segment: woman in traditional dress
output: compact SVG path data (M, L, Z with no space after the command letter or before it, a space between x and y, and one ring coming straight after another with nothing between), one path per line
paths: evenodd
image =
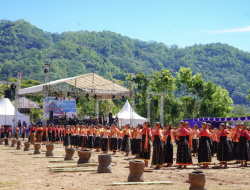
M50 124L49 123L48 130L48 134L47 132L48 138L49 143L52 143L52 128Z
M59 126L57 124L55 127L55 137L56 135L55 143L58 144L60 140L59 137Z
M212 128L211 123L208 123L207 126L207 128L210 133L209 138L208 136L208 140L210 147L212 158L214 155L213 148L213 144L211 138L211 136L210 136L212 132Z
M123 136L122 135L123 131L121 129L123 128L119 128L117 129L121 132L117 134L118 144L118 151L121 151L122 149L123 140Z
M80 139L79 140L80 136L79 137L80 133L80 128L79 124L76 125L75 134L76 134L75 138L74 147L78 148Z
M209 166L207 165L211 164L212 160L211 147L209 142L210 134L209 130L207 129L207 125L204 121L201 126L201 128L199 134L199 140L198 157L198 164L203 164L203 167L201 168L209 168Z
M123 134L124 138L124 143L123 150L121 151L125 151L126 155L125 153L125 156L128 156L131 150L131 144L130 140L131 136L131 132L129 124L126 124Z
M70 135L71 137L71 131L68 125L67 125L65 130L64 131L65 135L64 133L64 139L63 146L67 147L70 146L71 140Z
M32 125L30 129L29 136L30 142L31 144L35 144L35 134L36 130L35 126Z
M88 127L86 124L83 130L83 139L81 145L82 149L87 149L88 134Z
M2 124L0 134L0 138L4 138L5 134L5 130L3 125Z
M191 133L192 142L192 146L191 153L192 151L192 156L197 156L198 152L199 138L198 139L199 130L197 124L195 124Z
M182 120L179 124L178 136L177 137L179 140L177 150L177 155L176 164L180 166L177 167L180 169L182 168L182 165L185 169L187 165L193 165L190 149L189 144L187 140L186 135L189 134L189 130L188 130L183 126L185 125L183 121Z
M19 137L19 129L18 124L16 127L15 138L18 139Z
M70 139L70 143L72 149L75 145L75 144L76 130L74 126L73 125L69 128L71 129L70 132L71 130Z
M44 125L42 135L42 140L44 145L47 140L48 134L48 130L47 132L48 128L47 130L47 125Z
M232 161L233 159L232 149L231 148L227 140L227 136L230 132L229 131L225 129L225 124L223 123L220 124L220 129L218 133L219 140L217 154L217 158L220 162L220 166L221 168L224 163L224 168L227 168L227 162Z
M164 153L163 148L163 140L164 142L163 136L161 124L158 121L155 125L155 129L153 133L152 140L154 142L153 145L153 153L151 165L154 166L156 166L155 169L161 169L163 164L163 151Z
M94 147L96 150L96 152L100 152L101 148L102 139L101 135L102 131L101 125L98 125L96 130L95 131L95 140Z
M150 125L148 121L145 121L143 125L143 129L141 131L142 137L141 146L140 144L140 149L139 158L144 160L145 164L145 167L148 167L148 161L150 160L151 148L150 142L152 134L151 131Z
M236 122L235 128L231 131L232 133L233 146L233 150L231 151L233 151L233 155L234 159L236 162L237 163L239 163L238 158L238 149L239 143L240 131L239 127L241 126L237 123Z
M36 136L35 134L36 138L36 142L41 143L42 141L42 137L43 129L40 124L38 127L37 125L36 132Z
M186 138L186 139L189 145L190 151L192 147L192 143L191 134L192 130L189 124L189 122L185 122L184 127L185 128L186 128L188 132L187 131Z
M111 126L110 136L111 136L110 150L113 151L114 156L115 155L117 151L118 145L118 137L117 139L119 132L120 134L120 132L113 123Z
M52 126L52 143L55 143L56 141L56 129L53 123Z
M87 148L89 148L91 151L94 147L94 137L95 129L93 125L91 125L89 131L89 135L88 137Z
M241 167L247 167L247 161L250 161L250 150L249 143L248 139L250 138L250 134L249 133L246 129L244 124L242 123L240 126L241 130L239 136L238 154L238 159L241 163Z
M132 151L133 151L136 141L136 128L134 128L132 127L130 131L131 131L131 140L130 138L131 146L131 154L133 155Z
M10 139L12 135L12 130L11 126L9 126L7 132L7 138Z
M164 152L163 163L168 165L165 166L167 167L171 167L173 164L173 143L171 142L174 142L174 131L172 129L172 124L168 124L166 127L166 131L164 133L164 137L165 135L166 139L164 143Z
M142 125L139 124L137 128L136 129L135 133L136 137L136 139L134 143L134 146L132 151L132 155L135 155L137 159L139 156L141 143L142 135L141 133L142 129Z
M216 153L217 156L217 149L218 145L217 141L218 143L217 130L219 129L214 128L211 133L211 139L212 143L213 147L212 145L213 151L213 155L214 157Z
M102 149L103 153L107 153L109 148L109 137L108 139L110 131L108 126L106 125L103 130L102 133Z

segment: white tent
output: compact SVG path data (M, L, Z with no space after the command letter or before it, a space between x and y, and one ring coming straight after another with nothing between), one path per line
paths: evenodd
M12 104L8 98L1 97L3 98L0 101L0 125L11 125L15 130L15 126L13 126L14 122L15 108ZM30 122L30 116L23 114L22 114L19 112L17 112L17 121L20 120L21 120L21 122L25 121L27 124L27 126Z
M123 126L127 124L129 124L134 127L135 127L139 124L143 124L143 123L148 120L147 119L140 116L136 113L134 111L128 101L129 100L127 100L123 107L118 114L115 114L118 116L119 122L120 125Z

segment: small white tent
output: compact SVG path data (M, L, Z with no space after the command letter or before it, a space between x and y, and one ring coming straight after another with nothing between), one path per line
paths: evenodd
M1 97L3 98L0 101L0 125L11 125L14 130L15 128L15 126L13 126L14 122L13 123L15 112L15 108L12 104L8 98ZM19 119L23 123L24 120L27 124L28 125L30 121L30 116L23 114L22 114L19 112L17 112L17 122Z
M128 101L129 100L127 100L123 107L118 114L115 114L118 116L119 122L120 125L123 126L127 124L129 124L134 127L135 127L139 124L143 124L143 123L148 120L147 119L140 116L136 113L134 111Z

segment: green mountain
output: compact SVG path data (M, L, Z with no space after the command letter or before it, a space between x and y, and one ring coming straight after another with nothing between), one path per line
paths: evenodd
M201 73L205 82L212 81L217 84L228 90L235 104L247 104L247 97L250 84L250 53L246 52L225 44L217 43L202 45L195 45L184 48L180 48L176 45L168 46L162 43L158 43L153 41L147 42L129 38L109 31L97 32L82 31L74 32L65 32L61 34L44 32L44 31L23 20L14 21L0 20L0 80L6 80L10 77L16 77L17 72L23 72L24 79L33 79L43 81L43 70L45 62L51 64L51 80L92 72L99 74L109 79L113 78L121 80L124 80L128 73L144 72L146 74L151 74L156 70L160 70L164 68L169 69L173 74L178 71L182 66L186 67L190 67L194 74Z

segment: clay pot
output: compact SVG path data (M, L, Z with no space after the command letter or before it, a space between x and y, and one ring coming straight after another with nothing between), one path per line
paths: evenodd
M106 155L98 155L98 160L99 164L97 169L97 173L112 173L112 168L111 164L112 160L112 156L108 154L104 154Z
M7 138L4 139L5 145L5 146L9 146L9 139Z
M19 150L21 149L21 141L19 140L17 140L17 145L16 149Z
M46 147L47 151L46 152L46 157L53 156L54 156L54 151L53 153L54 148L54 144L47 144Z
M4 138L0 138L0 145L4 145Z
M190 172L189 175L189 181L190 185L189 190L206 190L205 185L206 180L205 175L205 173L201 171L192 171L194 172Z
M11 147L15 147L16 145L16 141L17 143L16 139L12 139L12 142Z
M73 148L69 148L65 147L65 150L66 154L64 160L74 160L74 157L73 156L75 152L75 149Z
M34 154L41 154L41 144L39 143L35 143L34 146Z
M143 161L135 160L131 160L133 161L129 161L129 168L130 172L128 178L128 182L144 182L144 174L143 174L145 166L145 162Z
M25 142L24 145L24 151L29 151L30 149L30 143L29 142Z
M79 150L78 152L77 150L79 158L77 164L90 163L91 161L90 162L91 155L91 151L89 150Z

